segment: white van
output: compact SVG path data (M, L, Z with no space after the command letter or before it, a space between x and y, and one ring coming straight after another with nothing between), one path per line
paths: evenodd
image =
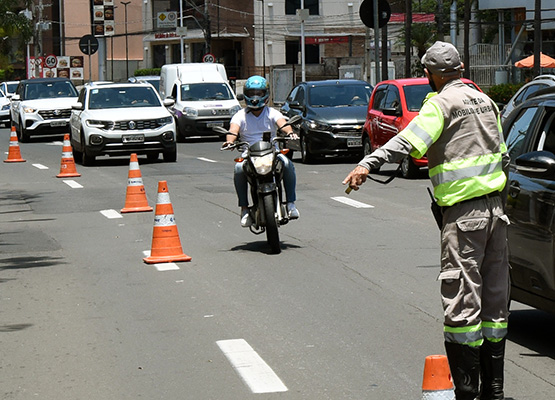
M186 63L184 64L170 64L162 66L160 77L160 94L163 99L170 97L175 100L175 104L169 108L176 120L177 132L177 137L182 140L189 137L198 136L216 136L212 128L217 126L228 129L231 117L242 108L228 82L225 68L222 64L212 63Z

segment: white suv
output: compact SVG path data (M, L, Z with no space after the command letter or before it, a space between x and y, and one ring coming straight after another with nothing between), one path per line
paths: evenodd
M128 155L132 153L146 154L149 159L155 160L159 158L159 153L163 153L164 161L173 162L177 161L177 151L175 127L174 119L166 107L173 105L173 100L162 101L153 86L147 83L122 83L99 82L87 84L81 89L77 102L73 107L70 120L71 142L75 158L82 161L83 165L93 165L96 157L102 155L115 156Z
M71 105L76 102L78 93L74 85L69 79L61 78L40 78L20 81L15 93L11 99L11 119L16 128L19 141L24 142L29 140L32 135L50 135L68 132L68 125L71 112Z

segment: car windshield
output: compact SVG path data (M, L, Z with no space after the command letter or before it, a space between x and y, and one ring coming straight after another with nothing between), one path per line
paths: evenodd
M78 95L77 91L71 82L67 81L62 81L58 82L38 82L28 83L25 88L25 94L24 96L26 100L44 99L66 97L77 97Z
M18 82L14 82L16 83L8 83L6 84L7 88L7 92L10 93L14 93L16 91L18 84Z
M233 96L227 85L223 83L199 83L197 84L185 84L181 85L181 99L184 101L192 101L215 100L232 100Z
M314 86L309 88L309 93L308 104L313 107L338 107L361 106L368 106L371 90L370 85L324 85L322 86Z
M408 111L419 112L422 106L423 102L425 98L428 93L432 92L432 89L429 84L422 84L420 85L408 85L403 87L404 92Z
M154 86L154 88L158 91L159 91L159 87L160 81L159 79L141 79L143 80L148 83L149 83Z
M98 88L91 88L89 95L89 109L104 109L113 108L136 107L157 107L161 106L159 99L152 87L142 86L144 87L120 87Z

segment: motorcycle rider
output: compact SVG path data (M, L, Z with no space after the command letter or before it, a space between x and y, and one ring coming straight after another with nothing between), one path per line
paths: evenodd
M286 121L283 115L275 109L267 106L269 95L269 87L265 78L256 75L249 77L244 86L243 93L247 107L239 111L231 118L229 133L226 137L226 141L221 147L229 146L239 138L251 145L263 139L263 132L271 131L271 139L277 135L277 128L283 128L282 132L294 139L298 138L290 126L283 127ZM234 175L234 183L241 212L241 227L250 227L253 222L248 206L248 183L243 167L245 161L235 164ZM296 197L296 175L294 165L287 157L279 152L278 156L283 164L284 170L283 178L286 196L288 215L289 219L297 219L300 215L295 205ZM246 148L242 156L246 156Z

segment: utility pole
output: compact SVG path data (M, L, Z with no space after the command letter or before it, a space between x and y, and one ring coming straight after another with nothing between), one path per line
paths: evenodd
M412 1L406 1L405 16L405 78L411 78L411 41L412 35L411 31L412 19Z
M132 2L130 1L125 2L121 1L120 3L124 5L124 10L125 30L125 35L126 55L126 75L125 79L129 78L129 65L128 46L128 29L127 24L128 20L127 13L127 6Z
M534 63L533 72L534 76L540 75L541 71L540 59L541 45L542 36L541 27L541 0L535 0L535 6L534 29Z

